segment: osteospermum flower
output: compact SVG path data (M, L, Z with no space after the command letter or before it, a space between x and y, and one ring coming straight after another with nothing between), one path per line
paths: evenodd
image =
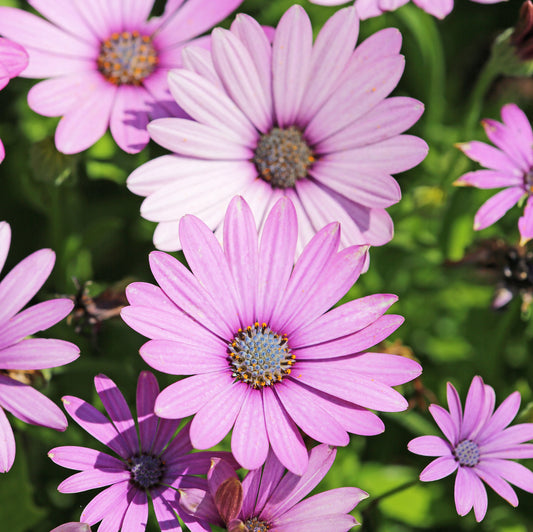
M212 32L212 53L192 47L184 50L184 68L170 72L169 84L173 97L193 119L165 118L151 122L148 127L151 138L176 154L160 157L140 167L128 178L128 188L135 193L147 197L141 208L141 216L159 223L154 235L155 247L168 251L180 249L178 221L185 214L196 214L212 229L220 228L226 208L233 195L241 194L252 208L258 224L262 224L266 213L278 198L285 196L292 200L298 214L300 251L316 231L329 222L340 221L342 228L341 243L343 247L355 244L381 245L392 239L393 223L384 208L400 201L400 188L390 174L412 168L426 156L428 146L419 138L400 134L416 122L424 109L420 102L406 97L386 98L400 80L405 60L399 53L401 36L397 29L388 29L377 33L354 49L358 34L358 19L353 8L341 10L327 21L313 44L311 23L303 8L295 4L282 16L271 43L262 27L248 15L238 15L230 30L217 28Z
M507 427L517 414L520 404L520 392L513 392L494 412L495 400L495 393L492 387L484 383L480 376L476 376L472 381L467 397L463 415L460 399L456 390L449 382L447 386L447 398L449 411L435 404L429 406L430 412L447 439L434 436L421 436L410 441L408 447L411 452L422 455L439 457L428 465L419 476L421 481L434 481L447 476L456 471L455 488L455 503L458 514L464 517L473 507L477 522L484 518L487 508L487 493L482 481L489 485L494 491L514 506L518 506L518 499L511 483L529 492L533 492L533 473L522 465L508 459L533 458L533 444L523 443L533 439L533 422Z
M92 525L102 520L99 530L114 531L145 530L148 514L148 497L151 498L157 520L167 530L182 530L173 509L177 509L180 516L192 531L206 530L206 525L198 522L177 508L173 508L178 488L206 488L206 480L195 475L207 474L212 457L222 457L233 464L230 453L190 453L189 425L185 427L173 438L181 421L158 419L153 412L154 402L159 391L157 380L152 373L145 371L140 374L137 389L137 409L138 433L130 410L124 397L113 381L103 375L95 376L95 388L111 420L84 400L69 396L62 398L65 408L72 418L86 431L118 454L119 458L90 448L71 446L58 447L49 451L49 457L56 463L64 467L80 471L59 484L58 490L63 493L74 493L109 486L96 496L83 510L80 521Z
M358 14L361 19L365 19L378 16L387 11L392 11L408 3L410 0L355 0L355 4ZM428 13L441 19L447 16L453 10L454 4L454 0L412 0L414 4ZM315 4L331 6L346 3L346 0L309 0ZM483 4L494 4L508 0L471 0Z
M0 37L0 90L6 86L10 79L19 75L26 67L28 63L28 56L24 48L17 44L6 39ZM0 139L0 162L2 162L5 156L4 147Z
M39 376L39 370L61 366L75 360L79 355L79 348L72 343L57 339L33 338L29 337L54 325L67 316L73 308L72 300L66 298L54 299L36 304L24 310L21 310L36 294L51 273L55 260L55 253L49 249L42 249L31 254L15 266L0 282L0 472L8 472L14 461L16 448L13 432L4 410L9 412L24 422L47 427L62 431L67 428L67 420L59 407L41 393L31 386L34 378ZM0 222L0 271L3 267L10 247L11 233L10 226L5 222Z
M301 475L307 466L308 455L298 428L320 442L342 446L349 442L348 432L367 435L382 432L384 428L380 419L366 408L396 412L407 407L405 399L390 387L412 380L422 370L416 362L399 356L363 352L389 335L404 321L400 316L382 314L398 299L393 295L379 294L352 301L327 312L355 283L365 261L366 247L352 246L338 253L340 231L338 223L326 225L307 245L293 269L297 236L296 211L288 198L280 199L266 218L260 242L251 210L242 198L236 197L230 205L225 219L223 249L208 227L196 217L188 215L180 222L180 237L191 272L177 260L163 252L153 252L150 256L151 269L160 287L145 283L132 283L125 292L131 306L122 309L122 317L132 328L152 339L141 348L140 354L150 366L165 373L192 376L170 385L159 396L155 405L156 414L167 419L195 415L190 428L193 447L207 449L218 443L233 428L231 447L236 460L246 469L256 469L265 462L270 445L280 462L293 472Z
M113 0L109 2L98 2L82 0L28 0L29 4L46 17L50 22L20 9L0 7L0 33L25 46L29 54L29 65L22 75L29 78L50 78L33 87L28 96L29 105L35 112L47 116L62 116L56 131L55 139L57 148L64 153L77 153L91 146L103 135L109 126L116 142L125 152L136 153L146 145L149 139L146 127L150 117L183 115L168 93L167 82L168 69L181 66L181 52L184 45L192 42L201 46L208 46L209 37L197 38L201 34L223 19L239 5L243 0L168 0L162 17L148 19L155 0Z
M317 494L302 501L302 498L312 491L325 476L332 465L337 451L326 445L319 445L310 451L308 466L301 477L285 470L274 454L270 452L263 468L250 471L241 483L232 467L226 464L221 459L215 459L208 475L208 490L180 490L180 505L194 516L224 527L231 532L256 532L284 530L294 532L310 532L315 531L346 532L359 523L348 513L362 500L369 495L362 490L354 487L334 489Z
M49 532L91 532L90 526L85 523L74 522L70 522L61 525L57 527Z
M514 104L507 104L501 108L502 123L486 118L482 123L488 137L496 148L485 143L476 141L459 144L458 147L469 157L487 168L467 173L455 181L454 185L471 186L482 189L505 188L486 201L477 212L474 219L474 230L481 230L491 225L501 218L508 210L523 198L527 197L523 216L519 219L518 226L521 237L521 245L533 238L533 133L529 120L523 111Z

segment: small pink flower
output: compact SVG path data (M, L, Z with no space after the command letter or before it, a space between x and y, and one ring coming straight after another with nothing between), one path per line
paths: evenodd
M521 237L521 245L533 238L533 133L530 122L524 112L514 104L507 104L501 109L502 123L486 118L482 123L488 137L497 148L482 142L473 141L457 145L467 156L483 165L486 169L470 172L459 178L454 184L462 186L472 186L482 189L505 188L486 201L476 213L474 221L474 230L481 230L491 225L501 218L506 212L523 198L527 197L523 216L519 219L518 226Z
M197 38L232 12L243 0L168 0L163 16L147 20L155 0L114 0L110 2L79 0L29 0L29 4L46 17L50 22L20 9L0 6L0 33L24 45L29 55L29 64L22 76L30 78L50 78L34 86L28 96L29 105L34 111L45 116L62 116L56 131L55 139L57 148L64 153L77 153L93 145L105 132L109 125L115 142L126 152L135 153L143 149L149 139L146 128L149 118L184 115L172 99L167 87L167 74L169 69L181 66L181 51L186 44L209 47L210 37Z
M0 472L7 472L11 467L15 457L15 442L13 432L4 410L6 410L24 422L47 427L62 431L67 428L67 420L60 408L49 399L18 377L29 371L61 366L75 360L79 355L79 348L72 343L57 339L31 338L31 336L52 326L67 316L74 306L70 299L55 299L36 304L24 310L21 309L32 299L51 273L55 260L55 253L49 249L42 249L31 254L14 267L0 282L0 443ZM4 265L10 245L11 233L10 226L5 222L0 222L0 271Z
M420 473L420 480L425 481L439 480L457 471L455 482L455 503L458 514L464 517L473 507L477 522L484 518L487 508L487 494L482 480L513 506L518 506L518 499L510 484L514 484L524 490L533 493L533 473L523 466L508 459L533 458L533 443L524 443L533 439L533 423L525 423L507 427L517 414L520 404L520 394L514 391L494 412L495 394L493 387L484 384L480 376L475 376L469 389L463 414L460 399L456 390L449 382L447 386L447 398L449 411L435 404L430 405L430 412L446 439L435 436L421 436L410 441L407 448L412 452L423 456L439 456Z

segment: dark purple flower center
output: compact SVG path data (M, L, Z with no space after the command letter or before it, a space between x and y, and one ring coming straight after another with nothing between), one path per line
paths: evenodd
M476 465L479 462L480 454L478 445L474 442L470 440L464 440L455 447L454 452L455 457L461 466L472 467Z
M307 171L315 159L300 130L292 126L286 129L274 127L268 134L262 135L257 145L253 159L260 177L273 187L284 189L294 187L297 180L307 177Z
M144 79L150 75L156 67L158 62L158 57L150 36L141 35L138 31L130 32L114 33L101 44L100 51L97 61L97 67L100 73L110 82L116 85L140 85Z
M295 356L291 353L286 335L280 335L272 331L264 322L261 326L257 321L253 326L249 326L244 330L240 329L234 339L228 346L228 358L233 377L237 380L244 382L256 389L271 386L280 381L287 375L291 373L291 368L295 361Z
M245 527L248 532L264 532L268 531L271 527L269 523L265 521L260 520L256 517L248 518L244 523Z
M159 483L162 477L164 470L164 465L160 458L150 455L146 455L142 455L133 457L128 460L129 468L131 472L131 477L132 481L142 488L147 489Z

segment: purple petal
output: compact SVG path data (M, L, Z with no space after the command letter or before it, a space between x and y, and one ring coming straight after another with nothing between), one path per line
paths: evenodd
M520 175L521 174L521 170L515 162L509 158L507 154L498 149L491 146L485 143L477 141L471 141L471 142L459 144L457 147L470 158L485 167L490 169L503 171L508 173Z
M260 484L263 470L267 471L266 468L267 464L266 463L263 469L259 468L248 472L242 482L243 490L243 501L241 510L243 515L250 515L256 512L256 503ZM257 507L257 512L261 511L262 507ZM272 455L272 451L270 449L270 455ZM283 466L279 466L284 470Z
M90 469L76 473L60 483L57 489L61 493L76 493L98 488L106 487L110 485L129 480L131 477L131 472L123 468L119 470L101 469Z
M448 411L436 404L429 405L429 410L435 421L443 433L452 445L456 445L459 441L461 427L456 426Z
M514 104L507 104L502 107L501 112L501 116L505 124L514 134L514 139L516 144L521 150L530 166L533 162L533 155L530 147L533 145L533 132L529 120L523 111Z
M173 508L164 498L158 495L156 490L152 490L151 493L153 506L156 518L162 531L175 531L180 529L180 524Z
M99 532L114 532L120 530L126 512L128 507L128 501L132 500L133 495L139 489L130 483L127 493L122 498L117 501L116 505L112 507L112 509L107 511L99 527Z
M274 107L278 125L283 128L294 124L305 92L311 67L312 45L312 30L311 23L304 9L300 6L294 5L285 12L277 27L273 42L272 69L272 77L273 81L272 88L274 103Z
M126 500L128 490L130 485L130 481L125 481L113 485L100 493L90 501L88 505L84 509L80 517L80 521L94 524L102 520L108 513L120 511L123 501ZM119 527L116 528L117 532Z
M303 519L299 519L295 521L286 521L282 519L280 524L276 523L276 532L321 532L325 530L340 532L346 532L352 529L354 525L359 524L352 515L331 515L317 518Z
M480 446L480 451L484 458L495 458L512 459L533 458L533 444L521 443L522 444L511 445L507 444L500 447L502 448L489 451L486 451L483 445Z
M515 417L520 407L521 397L519 392L512 392L501 404L482 430L478 433L478 440L482 443L491 438L507 427Z
M520 245L525 245L526 241L527 242L533 238L533 201L532 196L529 196L526 204L524 208L524 212L523 216L519 220L518 225L521 238Z
M127 31L135 31L147 20L153 7L154 0L123 0L121 3L121 12L123 29Z
M490 469L491 472L501 477L512 484L528 492L533 493L533 472L528 469L524 466L518 463L509 460L493 459L488 459L483 461L483 464L486 469Z
M477 522L481 522L483 519L485 517L488 505L488 499L486 490L483 484L480 479L475 472L475 470L469 473L472 478L473 484L473 502L475 517Z
M438 480L447 476L454 472L458 468L458 464L452 456L442 456L432 461L420 474L420 480L425 482Z
M456 509L459 515L462 516L466 515L471 509L474 503L475 496L474 492L475 486L474 481L475 473L471 472L469 468L463 467L458 467L454 490L454 494Z
M90 526L85 523L74 522L70 522L61 525L50 531L53 532L91 532Z
M25 49L18 44L7 39L0 38L0 64L5 71L6 79L5 83L7 83L8 79L18 76L26 67L28 64L28 55Z
M0 224L0 271L2 270L6 260L9 250L11 239L11 230L10 225L6 222L2 221Z
M0 472L4 473L10 470L14 462L15 457L16 447L13 431L3 409L0 406Z
M516 166L526 172L528 172L531 164L531 152L527 157L521 150L517 141L515 133L505 125L491 119L484 119L482 123L488 138L494 145L507 154L508 157L515 162Z
M484 229L497 221L512 207L516 204L525 193L522 187L510 187L499 192L484 203L477 212L474 219L474 229L479 230Z
M282 406L275 394L269 387L263 390L263 399L266 427L269 440L273 450L276 456L285 467L297 475L302 475L306 470L308 463L308 457L306 448L298 429L295 424Z
M17 342L17 344L4 348L0 350L0 364L3 369L18 370L25 370L29 369L36 370L61 366L71 362L79 357L79 348L72 343L56 339L31 338Z
M461 430L459 436L459 440L465 439L469 439L471 435L478 425L480 419L486 417L486 413L484 414L486 402L486 391L482 378L476 375L473 379L468 392L465 405ZM489 414L492 414L492 410Z
M176 435L176 432L180 424L180 419L160 419L155 441L152 451L153 454L162 454L162 458L171 465L185 456L189 458L188 454L192 449L189 433L190 429L190 420Z
M182 51L182 55L183 67L198 74L203 78L209 81L214 85L224 90L224 87L216 72L212 59L211 50L207 50L193 45L185 47ZM240 13L237 17L241 16Z
M0 300L2 304L0 307L0 323L3 324L17 313L22 307L28 303L42 286L50 274L55 261L55 255L53 251L49 249L42 249L29 255L15 266L4 278L0 283Z
M75 397L67 396L62 398L63 404L65 409L74 420L86 431L94 437L115 451L122 457L126 459L130 457L130 453L126 442L114 426L104 415L91 405L84 401Z
M254 500L249 502L252 507L252 511L257 514L261 513L265 505L276 491L280 482L286 471L283 465L278 459L271 448L266 461L262 470L250 471L244 480L243 487L251 474L259 473L260 481L259 489L254 491L250 494L245 493L243 504L243 511L248 496ZM255 481L252 486L256 486Z
M482 189L486 189L521 186L523 183L523 177L519 175L513 174L499 170L477 170L479 171L468 172L455 181L454 184L458 186L471 186Z
M67 428L67 419L57 405L48 398L30 386L14 380L7 376L0 374L0 406L13 414L13 415L26 423L53 428L53 429L63 431Z
M507 446L511 446L531 440L533 440L533 423L525 423L512 426L494 435L489 439L485 439L482 444L483 449L487 449L487 451L503 450Z
M120 460L107 454L94 449L76 446L65 446L52 449L48 452L48 457L55 463L66 468L81 471L94 469L101 470L111 470L115 472L119 470L125 471L127 469L125 464Z
M460 399L456 389L452 384L448 382L447 385L447 402L450 415L453 423L457 428L458 433L462 432L461 431L462 423L462 408Z
M241 407L251 389L245 384L238 383L223 389L199 409L194 418L191 425L190 436L192 444L196 449L207 449L219 443L228 433L234 424Z
M154 408L155 400L159 392L159 386L156 378L150 371L142 371L139 376L137 385L136 402L136 409L139 428L140 444L140 451L144 453L151 452L158 427L158 419L154 413Z
M207 403L212 397L233 384L233 380L229 371L225 371L218 373L211 373L195 375L172 384L163 390L156 399L155 408L155 414L160 417L174 419L179 419L194 414Z
M451 449L450 444L441 438L436 436L428 435L430 436L423 436L415 438L408 443L408 450L413 453L425 456L446 456L451 455Z
M245 398L234 425L231 442L231 449L237 461L244 467L251 470L259 468L266 460L269 448L269 443L264 416L262 395L260 391L252 389Z
M478 476L492 488L497 493L514 507L518 506L518 498L512 487L503 479L498 475L493 473L490 467L490 465L486 466L483 460L475 466L475 470Z
M133 532L145 532L148 518L148 500L146 492L144 490L136 489L133 497L124 516L121 529Z

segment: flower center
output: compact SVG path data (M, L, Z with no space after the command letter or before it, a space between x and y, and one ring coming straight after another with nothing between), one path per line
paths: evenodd
M292 126L286 129L274 127L268 134L262 136L258 143L253 160L261 178L270 183L272 187L283 189L293 187L298 179L306 178L308 169L314 161L313 153L305 141L301 132L296 127Z
M266 532L271 528L269 523L265 521L261 521L256 517L247 519L244 523L245 527L248 532Z
M261 326L257 321L253 326L249 326L245 331L240 328L232 343L228 345L228 359L232 371L232 375L235 379L246 383L256 389L271 386L280 381L287 375L291 373L291 368L295 361L295 356L291 353L286 335L281 336L273 332L264 322Z
M130 32L114 33L101 44L100 51L97 61L97 67L100 73L110 82L116 85L138 85L155 70L158 60L158 56L150 37L146 35L140 35L138 31Z
M149 488L159 483L164 471L164 465L160 459L151 455L138 455L128 460L131 477L134 483L145 489Z
M473 467L479 462L480 454L478 445L474 442L470 440L464 440L456 446L454 450L454 454L457 460L461 466Z

